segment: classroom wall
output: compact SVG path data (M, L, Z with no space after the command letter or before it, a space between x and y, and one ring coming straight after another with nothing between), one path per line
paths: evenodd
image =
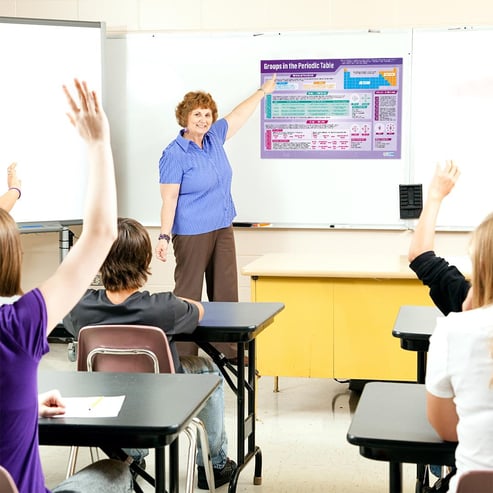
M189 3L166 0L0 0L0 16L105 21L108 33L148 31L280 30L308 31L313 30L361 29L493 25L493 3L482 0L459 1L455 0L415 0L411 1L397 0L312 0L307 8L299 9L299 3L292 0L249 0L193 0ZM261 230L238 230L236 236L239 268L265 253L280 252L326 253L336 255L340 252L370 253L375 252L393 255L406 255L411 233L408 231L352 231L265 229ZM24 290L30 289L55 269L59 261L58 233L23 235L24 261ZM436 250L445 255L466 254L469 235L465 233L438 233ZM164 263L152 262L153 276L147 286L151 291L173 288L173 262ZM240 297L244 302L249 299L249 279L239 275ZM149 228L151 237L155 238L158 233L157 228ZM150 183L148 187L157 187L158 183ZM198 45L196 56L202 56Z

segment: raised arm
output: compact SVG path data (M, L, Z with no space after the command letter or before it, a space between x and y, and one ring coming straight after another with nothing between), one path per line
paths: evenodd
M12 163L8 166L7 173L7 183L8 189L4 194L0 196L0 207L9 212L13 207L21 195L21 180L18 178L16 168L16 163Z
M408 260L411 262L418 256L423 253L434 249L435 230L437 217L444 197L448 195L455 185L460 175L460 171L453 161L447 160L444 167L439 164L436 165L435 172L429 187L426 199L412 238L408 254Z
M78 104L65 86L64 90L68 101L69 109L68 115L69 119L87 145L89 169L83 221L83 230L79 239L52 276L41 285L40 289L46 303L48 316L48 331L54 327L82 296L99 269L117 236L117 214L116 191L113 161L110 140L110 133L108 121L95 93L88 90L86 83L75 80L75 86L78 97Z
M245 100L235 107L225 118L228 123L228 131L226 136L226 140L232 137L245 123L253 113L264 96L273 92L276 86L276 74L272 78L265 81L259 89Z

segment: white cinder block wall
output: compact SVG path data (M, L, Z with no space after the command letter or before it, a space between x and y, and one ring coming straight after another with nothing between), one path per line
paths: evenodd
M323 30L428 27L476 25L493 25L493 3L485 0L456 1L452 0L372 0L312 0L306 7L293 0L248 0L191 0L187 2L164 0L0 0L0 16L97 21L105 21L107 33L166 30L192 31L237 30L294 30L298 31ZM326 252L337 256L339 252L375 252L402 255L406 255L411 233L407 231L357 231L264 229L260 230L238 230L236 236L239 268L265 253L276 252ZM59 261L58 233L23 235L24 261L23 289L27 290L36 285L55 269ZM438 233L436 249L447 256L465 254L467 250L468 233ZM147 287L151 291L173 289L173 261L166 264L153 262L153 275ZM239 275L240 300L249 301L249 280ZM157 238L157 228L149 228L151 238ZM158 187L157 183L150 183L149 187ZM73 227L77 236L79 227Z

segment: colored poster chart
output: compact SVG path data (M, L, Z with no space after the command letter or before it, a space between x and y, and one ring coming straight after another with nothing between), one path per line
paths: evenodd
M261 121L261 158L300 158L399 159L401 154L402 84L403 58L365 58L355 59L261 60L261 78L262 82L276 74L276 90L263 101Z

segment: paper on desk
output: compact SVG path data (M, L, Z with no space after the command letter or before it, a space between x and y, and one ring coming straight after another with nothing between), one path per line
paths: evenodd
M54 416L58 417L114 417L118 416L124 401L126 395L122 395L118 396L102 396L80 397L62 397L66 407L65 414Z

